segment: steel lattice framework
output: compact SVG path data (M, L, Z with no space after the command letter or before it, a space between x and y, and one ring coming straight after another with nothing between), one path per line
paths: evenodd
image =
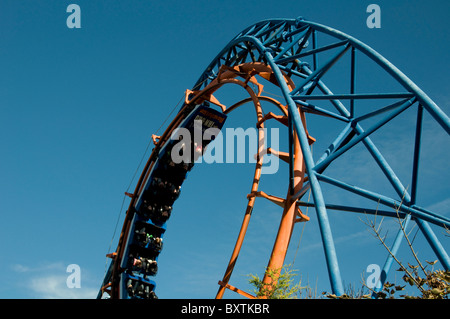
M284 210L268 267L281 270L295 223L310 220L301 212L300 207L311 206L315 208L332 290L336 295L342 295L344 291L328 215L328 210L338 210L369 214L377 214L394 218L402 218L405 228L411 220L416 223L445 269L450 270L449 256L430 226L432 224L449 229L450 220L444 216L424 208L417 201L417 196L422 129L424 112L430 114L437 127L450 135L450 119L427 95L391 63L373 49L355 38L326 26L299 18L268 20L257 23L245 29L229 42L204 71L191 90L187 90L185 100L179 112L162 136L155 137L155 147L136 187L124 223L117 251L110 255L112 261L98 297L107 291L112 298L130 298L123 278L130 267L127 262L132 244L136 242L136 223L145 223L158 227L157 235L162 237L165 230L165 221L156 222L149 216L142 217L143 204L152 182L164 162L164 157L170 145L169 137L177 127L187 126L200 107L208 109L210 103L220 107L218 113L207 113L218 120L245 102L253 102L258 118L258 127L262 128L267 120L274 119L286 125L289 138L289 153L284 153L273 150L267 151L285 160L289 165L288 191L285 199L268 195L258 189L263 154L258 156L254 181L243 223L231 258L223 279L219 283L217 298L221 298L226 287L249 297L253 297L230 285L229 280L243 241L255 199L260 196L280 205ZM372 140L371 135L389 123L405 111L413 108L417 110L412 158L411 180L406 183L401 180ZM327 167L356 145L362 145L374 160L393 189L396 196L386 195L353 185L327 174ZM314 160L311 148L314 139L307 133L305 113L323 116L341 123L343 127L319 159ZM356 76L357 62L361 57L370 61L397 83L400 90L393 92L388 89L374 92L360 92ZM326 201L323 190L325 183L392 209L374 211L366 207L331 204ZM323 79L343 58L349 59L347 89L334 93ZM222 104L212 95L223 86L231 83L241 85L251 97L229 107ZM262 78L278 87L282 96L281 101L262 95L262 87L256 77ZM265 115L261 110L262 100L273 103L281 111L281 115L270 113ZM380 106L365 112L358 109L358 105L369 100ZM396 254L404 235L400 230L391 248L392 254ZM382 280L385 281L393 260L389 255L384 265ZM308 191L312 192L312 203L301 200ZM367 119L371 120L369 127L363 127ZM152 255L156 260L159 250ZM257 87L256 93L249 83ZM149 290L155 289L152 281Z

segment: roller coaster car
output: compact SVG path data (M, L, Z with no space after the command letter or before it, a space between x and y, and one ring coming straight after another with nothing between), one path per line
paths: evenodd
M130 297L136 299L158 299L154 291L156 285L153 281L140 278L136 276L127 275L126 282L126 289Z
M171 206L158 204L153 201L149 200L144 200L138 211L138 214L147 219L150 218L152 222L156 225L160 226L164 224L169 218L171 214L172 208Z
M178 197L180 193L181 189L181 185L177 185L168 181L158 177L154 177L148 190L146 196L152 196L160 202L166 204L171 205Z
M148 188L143 192L142 197L143 201L147 202L148 204L153 203L162 206L164 205L171 206L178 197L181 190L181 186L169 182L158 177L153 177Z
M157 261L148 258L144 258L140 257L142 258L131 258L130 260L132 274L134 272L141 274L145 277L148 276L155 276L158 270L158 268Z
M138 210L138 213L145 218L149 218L157 225L161 225L167 221L170 216L172 209L172 205L179 195L180 194L181 186L168 182L158 177L154 176L149 188L145 190L142 197L143 201Z
M158 270L157 257L159 253L152 250L147 249L134 244L130 248L130 252L128 256L127 271L129 273L135 273L140 274L144 276L155 276Z
M193 168L194 162L188 163L180 162L182 163L176 163L172 160L171 155L171 150L166 151L160 159L159 169L153 175L161 178L176 185L181 185L186 177L187 173Z
M207 146L215 137L215 133L210 136L206 137L205 131L209 129L215 129L216 134L222 127L227 117L226 115L209 107L207 102L196 106L182 124L177 128L187 130L190 134L182 133L178 140L171 137L166 146L161 152L159 157L164 164L164 168L171 172L170 176L179 176L184 177L187 172L191 170L195 162L204 152ZM177 161L174 162L173 152L177 154ZM207 133L213 133L212 130Z
M137 210L140 215L146 219L150 218L152 222L158 225L165 223L170 216L173 204L180 194L182 184L188 171L195 165L192 161L187 163L182 161L179 164L174 162L171 154L175 145L182 142L174 140L170 140L161 150L158 156L159 157L151 173L145 189L142 194L142 201ZM180 128L184 128L191 132L191 138L195 137L194 130L199 134L203 134L206 129L214 128L220 130L227 116L222 113L210 108L205 105L198 105L181 125ZM212 140L203 140L202 144L195 144L194 140L189 143L193 151L191 154L201 155L208 144ZM197 122L201 122L200 127ZM202 130L202 132L197 131Z
M139 246L155 252L160 253L162 249L163 245L162 238L162 234L164 233L164 229L155 225L147 223L142 221L137 221L135 227L135 234L133 240L134 243Z

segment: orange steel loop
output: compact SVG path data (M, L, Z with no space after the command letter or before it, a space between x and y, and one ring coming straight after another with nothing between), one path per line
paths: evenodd
M223 112L227 113L246 102L253 101L257 114L257 128L264 128L264 122L268 119L275 119L287 126L287 108L274 99L261 96L263 86L257 82L254 76L258 75L275 84L272 71L268 66L260 63L248 63L233 68L227 67L222 67L216 79L200 92L192 92L195 96L192 101L196 99L204 99L204 96L212 97L212 93L225 83L233 83L238 84L244 87L250 95L250 98L239 102L227 109L216 100L214 104L221 106ZM281 269L286 254L287 248L292 232L293 225L298 221L306 221L310 218L304 215L289 196L284 200L278 201L285 209L268 267L272 269ZM223 278L219 283L220 286L216 296L218 299L222 298L226 288L230 289L231 285L228 284L242 246L250 220L256 196L251 195L257 193L261 174L262 163L264 152L261 148L262 146L258 144L257 162L255 166L255 172L251 191L248 197L248 202L243 221L229 262ZM294 157L298 158L294 161L296 177L294 180L296 184L296 190L301 188L304 174L304 164L297 138ZM284 115L278 116L271 112L264 116L261 108L260 99L272 102L276 105L283 111ZM259 88L257 94L247 86L248 81L254 84ZM265 137L263 130L259 130L259 142ZM293 84L288 77L284 78L292 90ZM245 78L244 82L234 78L240 76ZM269 198L267 194L265 197L275 201L275 197ZM237 288L230 290L237 291ZM265 149L265 153L270 152Z
M258 129L258 150L256 156L255 172L247 206L237 240L223 278L219 283L220 287L215 298L222 298L225 289L229 289L249 298L255 297L234 287L228 283L239 255L248 226L254 205L256 197L266 198L276 203L284 208L279 230L269 262L269 268L274 269L281 269L286 254L287 248L292 232L293 224L298 221L307 221L310 217L304 216L289 194L286 199L277 198L258 191L264 154L273 154L284 160L288 160L289 155L269 148L264 150L261 143L264 139L264 122L269 119L274 119L286 125L288 113L287 107L271 97L262 96L263 85L258 82L255 77L257 75L270 82L278 85L270 67L260 62L252 63L246 63L233 67L223 66L220 70L218 76L203 89L198 91L186 90L185 105L175 117L161 137L152 135L152 139L155 145L151 155L140 177L133 194L129 194L132 198L126 214L117 250L114 254L115 261L112 271L111 282L104 287L113 299L118 297L117 285L115 284L121 271L120 265L125 249L125 238L127 238L134 212L133 208L143 189L145 182L148 178L160 149L169 139L172 133L192 110L192 105L207 101L218 106L227 114L241 105L248 102L253 102L257 117L256 125ZM237 84L244 88L251 97L239 102L228 108L221 103L212 94L225 84ZM303 182L304 168L303 158L300 149L297 138L295 138L294 156L295 176L295 191L300 190ZM264 116L260 101L268 101L275 105L282 111L283 115L276 115L271 112ZM289 77L285 75L284 79L290 90L294 89L294 84ZM257 93L248 85L249 81L257 87ZM301 113L303 124L305 124L303 112ZM237 77L243 78L243 80L237 79Z

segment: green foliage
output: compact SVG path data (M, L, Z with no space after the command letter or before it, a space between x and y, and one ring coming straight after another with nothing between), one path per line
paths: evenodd
M362 290L358 291L350 289L344 294L340 296L332 294L323 293L324 297L330 299L371 299L374 292L379 299L449 299L450 295L450 271L438 270L433 270L429 271L420 265L415 266L408 264L408 270L402 266L397 270L404 273L402 280L407 284L403 285L398 285L388 282L384 283L383 287L378 293L364 285L370 292L364 294ZM308 292L307 298L313 298L310 287L306 286L301 286L301 283L293 284L297 275L288 265L283 267L279 275L277 270L266 269L266 273L270 281L266 284L256 275L249 275L249 283L256 288L252 291L258 298L264 297L270 299L291 299L300 298L304 291ZM412 296L404 293L407 285L417 287L421 293L419 296ZM423 269L424 275L420 276L419 269ZM434 265L437 261L432 262L426 261L430 265Z
M296 275L289 265L285 265L281 270L277 269L271 269L267 268L265 273L269 279L269 283L265 283L256 275L248 275L250 278L248 282L256 288L252 292L259 298L264 297L268 299L291 299L298 298L300 295L302 290L308 288L301 286L300 282L297 284L293 284L294 278Z
M381 222L378 226L375 221L370 221L366 223L373 232L375 236L391 255L400 267L397 271L403 272L402 279L406 285L399 285L388 282L384 283L383 288L379 291L375 291L364 283L361 290L348 289L345 294L338 296L332 294L322 293L323 297L331 299L371 299L374 294L380 299L394 299L398 298L409 299L450 299L450 271L442 270L428 270L427 267L436 265L437 261L430 262L426 261L427 265L421 262L418 257L409 238L409 234L404 229L402 221L399 219L400 225L410 249L418 265L412 265L404 266L389 249L385 242L385 237L380 236ZM264 297L270 299L287 299L300 297L303 291L307 292L306 298L314 298L312 289L308 286L302 287L300 283L293 285L294 279L296 275L289 265L285 266L280 270L265 269L269 283L264 283L258 276L250 275L249 283L256 287L253 291L258 298ZM416 287L419 293L417 296L407 295L405 287L409 286L407 285ZM364 288L366 288L370 291L367 294ZM447 235L450 233L447 229Z

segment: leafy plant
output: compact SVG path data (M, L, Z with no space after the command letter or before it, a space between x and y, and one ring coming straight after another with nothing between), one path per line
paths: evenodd
M399 224L408 245L418 265L412 265L408 263L407 267L393 254L385 242L385 237L380 236L382 220L377 227L375 220L366 223L373 232L375 237L379 240L400 267L397 271L403 272L402 280L411 286L417 287L421 294L420 296L412 296L405 294L398 296L407 299L448 299L450 294L450 271L438 270L426 270L427 266L434 266L438 260L432 262L426 261L428 265L422 263L419 259L408 234L405 229L403 221L398 218ZM396 297L396 292L405 290L406 285L402 286L387 282L383 286L382 290L377 292L367 287L379 298L385 299L387 298L392 299Z
M256 275L249 275L249 283L256 288L252 291L258 298L277 299L291 299L299 297L303 289L308 289L308 287L302 287L300 283L294 284L295 271L291 269L290 265L286 265L281 269L274 269L266 268L265 273L270 280L266 283Z
M383 220L377 224L375 219L364 223L373 231L374 235L385 248L400 267L397 271L403 272L402 279L406 285L398 285L394 283L385 282L381 290L377 291L371 288L363 282L363 286L361 290L350 289L340 296L324 292L322 294L325 298L332 299L372 299L374 296L380 299L393 299L397 298L412 299L449 299L450 295L450 271L446 270L434 270L434 266L438 261L425 261L429 265L425 265L419 259L410 239L410 233L407 233L404 226L404 221L398 218L399 223L407 243L418 265L412 265L407 262L407 267L393 254L385 242L386 237L381 235L381 225ZM255 275L250 275L249 283L256 287L253 291L258 298L279 299L286 299L297 298L301 296L302 292L307 291L307 298L314 298L312 289L308 286L301 286L300 282L297 284L293 284L294 278L297 274L292 270L290 265L285 265L281 270L277 269L266 269L266 274L269 279L267 283ZM418 296L407 295L405 287L408 285L416 287L420 293ZM445 229L447 237L450 237L449 229ZM366 293L364 288L370 292ZM431 266L431 270L426 269Z

